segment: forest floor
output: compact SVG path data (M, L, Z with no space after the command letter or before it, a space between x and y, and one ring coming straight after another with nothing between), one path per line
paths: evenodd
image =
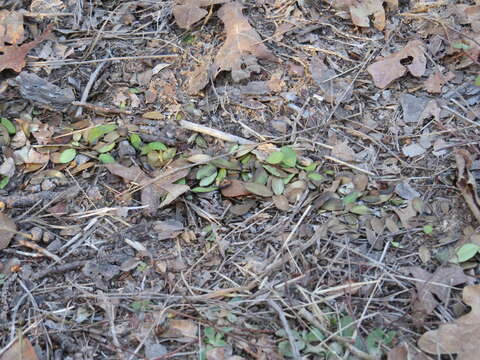
M27 359L287 359L477 359L480 324L480 203L475 182L480 176L480 5L472 1L452 1L188 0L163 1L3 0L0 9L0 360Z

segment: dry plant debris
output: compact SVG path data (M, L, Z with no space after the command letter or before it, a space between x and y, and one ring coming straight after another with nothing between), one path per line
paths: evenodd
M480 330L480 286L468 286L463 289L463 302L471 307L471 311L467 314L462 316L450 323L440 325L439 329L435 330L431 330L422 335L418 341L418 346L427 353L439 356L442 354L456 354L458 360L473 360L478 358L478 349L476 345L477 336Z
M271 1L185 0L128 2L8 1L0 6L0 334L0 360L21 357L35 359L119 358L140 359L313 359L424 360L444 353L458 358L474 356L472 334L477 331L480 252L478 181L480 174L479 8L476 3L361 0L323 1ZM457 300L463 286L466 305ZM470 314L463 316L467 304L473 306Z

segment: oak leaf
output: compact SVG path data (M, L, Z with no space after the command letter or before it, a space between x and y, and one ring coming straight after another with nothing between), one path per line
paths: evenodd
M420 349L427 353L439 356L442 354L457 354L456 360L477 360L479 356L478 353L478 334L480 334L480 285L468 286L463 289L463 300L467 305L471 306L471 311L450 323L440 325L439 329L429 331L422 335L418 341L418 345Z
M260 73L260 67L257 62L257 58L276 61L276 58L263 43L261 38L254 28L250 25L247 19L242 12L243 6L237 2L232 2L223 5L218 12L218 15L224 24L226 31L226 39L224 44L220 49L211 68L211 71L214 78L221 71L231 71L232 79L236 82L249 78L252 72Z
M177 0L174 6L172 11L176 22L179 27L186 29L190 29L192 25L199 21L207 15L209 12L201 7L213 6L212 5L225 3L228 0Z
M339 9L348 9L350 13L353 24L354 24L360 27L370 27L370 17L373 17L373 24L375 28L381 31L385 29L386 19L384 4L385 2L392 11L398 8L398 0L386 0L388 1L380 0L338 0L333 2L333 6Z
M423 42L419 40L413 40L408 42L406 46L402 50L387 56L377 58L376 62L368 66L367 70L372 77L375 85L380 88L385 88L393 81L403 76L407 70L414 76L417 77L424 75L426 68L426 64L425 47ZM400 61L410 59L413 61L408 65L403 65Z

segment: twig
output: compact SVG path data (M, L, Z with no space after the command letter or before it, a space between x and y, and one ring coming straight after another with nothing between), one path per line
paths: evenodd
M294 359L296 359L300 360L301 358L296 342L291 329L286 319L285 314L280 307L275 301L269 299L267 302L271 308L275 310L277 313L281 321L288 338L292 351L292 355Z
M230 134L226 133L222 131L211 128L198 124L183 120L181 120L180 123L185 129L197 132L214 137L215 137L224 141L238 143L244 145L248 145L255 144L255 142Z
M28 17L40 18L51 17L65 17L74 16L74 13L46 13L34 12L30 12L26 11L28 12L22 12L22 15Z
M167 54L163 55L149 55L137 56L115 57L105 59L85 60L81 61L69 60L56 60L46 61L28 62L27 65L30 66L45 66L56 65L54 66L61 65L77 65L98 63L110 61L125 61L145 59L158 59L163 58L178 57L178 54Z
M328 160L334 161L335 162L341 165L349 167L360 172L362 172L371 176L375 176L377 175L367 170L360 168L356 166L335 158L328 155L324 155L323 157Z
M91 74L89 80L86 85L81 97L80 103L85 104L91 89L98 75L104 66L105 66L106 62L100 62L94 72ZM81 116L83 111L83 107L79 105L75 113L75 117L79 117Z
M63 263L63 262L57 255L53 254L47 250L32 242L27 240L20 239L18 242L21 245L27 247L36 251L44 255L45 256L50 258L59 263Z
M80 107L84 107L97 113L104 114L109 114L107 113L116 114L122 114L131 115L132 113L130 111L101 106L82 102L75 101L71 104ZM84 132L85 129L80 130Z
M54 274L67 272L75 269L81 267L87 263L87 260L79 260L81 261L76 261L61 265L55 266L51 268L37 273L32 276L32 280L37 280L47 276L51 274Z

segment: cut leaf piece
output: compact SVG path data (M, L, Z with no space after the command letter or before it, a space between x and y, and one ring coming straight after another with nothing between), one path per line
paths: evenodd
M290 147L286 146L281 148L281 152L285 155L283 159L282 164L287 167L295 167L296 165L297 160L297 156L296 152Z
M286 178L288 175L288 174L281 170L273 166L267 165L263 165L263 168L272 175L282 178Z
M92 144L99 140L100 138L106 134L116 130L118 126L114 124L106 124L108 125L103 125L97 126L93 128L88 131L87 140L90 144Z
M103 146L99 149L98 150L99 153L106 153L111 151L115 147L116 143L110 143L112 144L108 144Z
M265 197L269 197L273 196L273 192L267 187L264 185L256 183L245 183L244 185L247 190L252 193L259 196Z
M98 156L100 157L98 157L101 162L105 164L113 163L117 162L116 161L111 154L105 153L102 154Z
M467 243L463 245L456 251L456 262L461 263L469 260L475 256L479 251L480 250L480 246L476 244L472 243Z
M139 135L135 133L132 133L129 139L131 144L136 150L140 150L142 146L143 143Z
M285 187L285 183L284 185L283 179L275 177L275 178L272 179L272 188L273 192L275 195L279 195L283 194Z
M217 172L217 168L214 166L210 164L208 164L199 168L196 174L196 179L199 180L208 177Z
M199 184L201 187L205 187L211 185L215 180L217 176L218 172L216 171L210 175L206 177L202 178Z
M193 192L199 193L203 193L210 192L218 190L218 187L213 186L211 187L196 187L190 190Z
M9 119L5 118L1 117L3 118L0 118L0 124L4 126L7 130L10 135L12 135L16 134L16 128L15 126Z
M76 154L76 150L71 148L65 150L60 154L59 161L61 163L68 163L70 162L75 158Z

